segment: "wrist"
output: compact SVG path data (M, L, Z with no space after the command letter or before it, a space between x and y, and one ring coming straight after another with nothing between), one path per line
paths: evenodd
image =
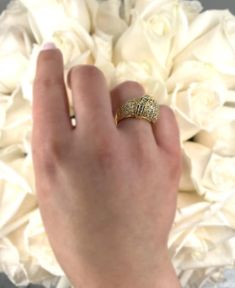
M158 270L156 274L154 286L152 287L157 288L181 288L181 286L175 270L168 254L167 255L165 259L162 263L162 266L160 263Z
M84 277L79 277L78 273L75 272L72 283L74 288L79 288L84 286L86 288L111 288L130 288L134 287L137 288L181 288L181 286L171 261L169 257L168 252L164 252L155 266L154 269L146 271L142 270L137 273L132 273L135 269L135 264L131 265L129 269L125 269L125 272L119 272L118 267L114 269L108 269L104 271L98 275L91 273L85 273Z

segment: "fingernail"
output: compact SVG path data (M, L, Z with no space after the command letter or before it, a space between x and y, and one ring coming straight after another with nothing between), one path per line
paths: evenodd
M53 42L48 42L44 44L42 48L42 50L50 50L57 49L57 48Z

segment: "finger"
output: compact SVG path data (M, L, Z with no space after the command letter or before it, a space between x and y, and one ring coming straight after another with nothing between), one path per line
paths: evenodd
M179 130L176 119L174 113L171 108L165 105L160 105L160 114L159 118L156 122L152 124L153 130L157 144L161 148L169 153L175 154L179 154L181 150L180 147Z
M107 134L115 129L115 124L114 119L112 115L110 95L104 75L101 70L96 67L92 65L79 65L72 68L68 75L68 84L72 91L74 105L74 109L77 117L77 128L86 131L91 131L89 132L95 135L103 133Z
M138 98L144 95L145 91L143 87L137 82L133 81L126 81L116 86L111 92L112 110L114 118L119 107L127 101L134 98ZM151 123L144 119L129 118L125 118L120 121L117 126L118 128L135 137L137 136L144 137L144 140L155 141L152 130Z
M33 119L34 127L33 131L41 137L45 138L46 135L50 135L53 138L64 137L65 133L69 132L73 129L69 115L69 108L66 90L64 80L63 57L61 52L57 49L50 49L41 51L38 58L37 63L36 75L33 86Z

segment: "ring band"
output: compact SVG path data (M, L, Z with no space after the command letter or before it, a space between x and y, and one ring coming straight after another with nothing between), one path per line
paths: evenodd
M156 100L152 97L148 95L144 95L144 96L138 98L134 98L129 100L118 108L118 109L115 116L115 120L116 126L121 119L129 118L145 119L153 123L159 118L160 111L160 108Z

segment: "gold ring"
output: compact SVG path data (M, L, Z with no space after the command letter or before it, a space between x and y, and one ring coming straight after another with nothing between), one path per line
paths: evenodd
M153 123L159 118L160 111L160 107L157 102L154 98L148 95L144 95L144 96L138 98L134 98L129 100L118 108L118 109L115 116L115 120L116 126L120 120L127 118L130 118L145 119Z

